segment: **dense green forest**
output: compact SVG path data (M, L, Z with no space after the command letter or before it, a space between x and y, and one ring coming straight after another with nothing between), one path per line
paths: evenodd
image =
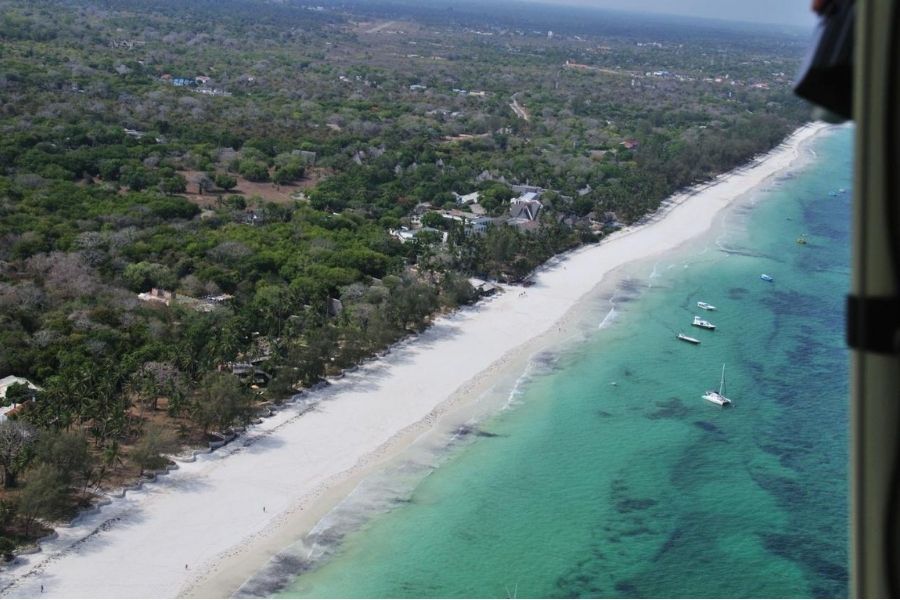
M436 314L476 300L469 276L518 282L549 257L640 219L673 192L726 171L773 147L806 119L807 110L791 96L789 82L806 40L788 32L604 15L576 16L544 7L480 10L474 4L336 3L267 2L262 0L0 0L0 377L21 377L34 384L9 387L4 405L22 404L0 423L0 553L6 554L104 489L166 465L165 454L212 440L253 421L266 407L345 369L427 325ZM528 213L514 202L524 189L537 191ZM457 196L475 192L477 204L460 204Z

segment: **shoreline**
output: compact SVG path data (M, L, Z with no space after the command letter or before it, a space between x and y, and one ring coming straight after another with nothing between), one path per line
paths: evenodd
M535 273L535 285L526 289L505 285L503 294L439 319L425 332L393 347L387 356L364 364L327 388L305 395L317 401L314 408L302 415L290 404L215 455L202 455L159 480L59 529L59 538L43 543L44 552L24 558L0 575L4 596L37 596L42 584L49 596L221 596L231 594L281 550L309 530L366 476L434 429L458 407L473 404L492 385L557 333L557 327L583 299L622 267L666 253L707 232L723 209L796 163L805 142L829 127L814 123L801 128L767 154L706 184L669 197L658 212L600 242L552 259ZM97 584L98 573L104 574L102 587Z

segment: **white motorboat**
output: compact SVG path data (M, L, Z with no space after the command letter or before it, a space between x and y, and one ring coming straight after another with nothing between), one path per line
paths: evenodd
M692 323L692 326L709 330L715 330L716 326L710 322L706 320L702 319L698 316L694 316L694 319Z
M696 345L702 343L699 339L688 336L682 333L680 333L675 337L679 340L692 344Z
M698 301L697 304L698 307L704 310L710 311L714 311L717 310L717 307L708 303L700 301Z

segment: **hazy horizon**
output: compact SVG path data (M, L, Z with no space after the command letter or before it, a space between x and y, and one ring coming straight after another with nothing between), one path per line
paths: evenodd
M755 0L751 2L735 0L680 0L676 3L666 0L521 0L525 2L545 4L556 4L622 11L627 12L702 18L751 23L784 25L812 29L816 22L816 16L811 12L808 0Z

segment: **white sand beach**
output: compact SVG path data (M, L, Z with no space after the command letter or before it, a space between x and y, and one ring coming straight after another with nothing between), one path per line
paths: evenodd
M303 415L299 404L290 404L223 449L180 464L178 469L59 530L58 538L43 542L41 552L20 558L0 570L0 594L9 597L154 597L229 595L277 552L315 524L319 517L352 489L359 477L408 446L417 437L430 429L451 402L471 401L483 385L536 338L552 330L573 306L620 266L666 253L709 230L722 208L801 160L803 143L828 127L817 123L800 129L764 158L718 178L713 184L673 197L661 211L641 225L617 233L601 243L575 251L538 272L531 288L511 287L488 301L437 320L426 332L394 348L386 357L366 364L326 388L306 395L316 406Z

